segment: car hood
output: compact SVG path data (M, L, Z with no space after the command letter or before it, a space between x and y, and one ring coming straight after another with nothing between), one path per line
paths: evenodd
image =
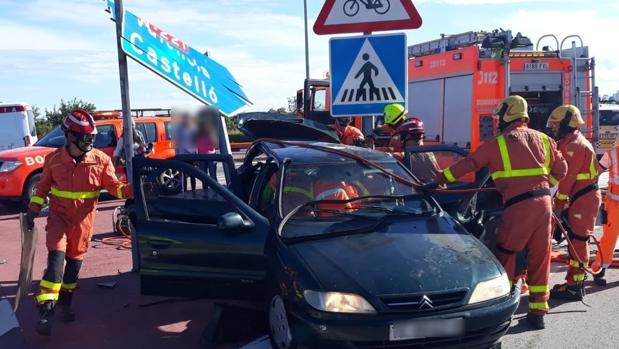
M339 139L334 130L323 124L309 120L299 119L283 119L279 120L271 119L248 119L239 124L239 129L247 136L253 140L264 138L271 138L281 140L312 141L316 141L332 143L340 143Z
M35 146L30 146L28 147L23 147L0 151L0 159L7 160L15 159L16 160L22 159L26 157L30 157L39 156L39 155L44 156L51 152L55 150L55 148Z
M489 250L473 236L467 233L448 216L436 216L431 218L406 221L401 220L373 233L360 234L303 242L292 245L322 291L336 291L375 295L422 293L465 288L470 289L480 281L498 277L501 273L500 265Z

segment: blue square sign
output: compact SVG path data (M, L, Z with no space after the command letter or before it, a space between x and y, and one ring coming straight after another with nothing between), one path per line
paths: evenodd
M335 117L342 116L362 116L382 114L386 104L399 103L406 107L407 85L407 58L406 37L404 33L383 35L371 35L354 37L330 38L331 106L331 115Z

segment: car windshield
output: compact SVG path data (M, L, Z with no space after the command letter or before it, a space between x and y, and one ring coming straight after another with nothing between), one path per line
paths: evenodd
M55 148L59 148L65 145L65 140L64 133L60 127L58 126L45 135L35 143L35 146L51 147Z
M619 109L617 110L600 110L600 125L603 126L612 126L619 125Z
M412 186L399 182L392 176L357 162L346 162L329 164L292 164L286 167L280 194L280 210L284 218L281 222L279 232L282 237L290 239L318 237L322 235L360 232L374 229L388 218L408 217L426 214L434 212L434 208L423 196L418 194ZM390 173L414 182L412 176L395 161L378 164Z

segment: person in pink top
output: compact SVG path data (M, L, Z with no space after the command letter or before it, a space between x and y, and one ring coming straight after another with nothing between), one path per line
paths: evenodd
M195 141L197 154L215 154L217 149L216 147L215 122L215 118L219 116L219 111L216 107L208 106L199 111L197 117L197 129ZM209 174L212 178L216 179L216 163L212 162L205 163L207 164L202 163L198 165L203 171Z

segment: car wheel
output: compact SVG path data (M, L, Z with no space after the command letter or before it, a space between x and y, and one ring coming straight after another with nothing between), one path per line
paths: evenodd
M288 320L284 302L281 296L275 295L271 300L269 307L269 316L270 338L272 346L276 349L295 349L297 346L293 339Z
M181 182L182 176L179 170L171 169L166 169L161 172L157 178L158 183L162 191L166 194L175 194L181 192Z
M29 204L31 199L35 194L36 190L36 186L40 180L41 174L39 173L40 174L36 174L29 178L29 179L24 187L22 195L22 199L21 201L24 208L28 207Z

